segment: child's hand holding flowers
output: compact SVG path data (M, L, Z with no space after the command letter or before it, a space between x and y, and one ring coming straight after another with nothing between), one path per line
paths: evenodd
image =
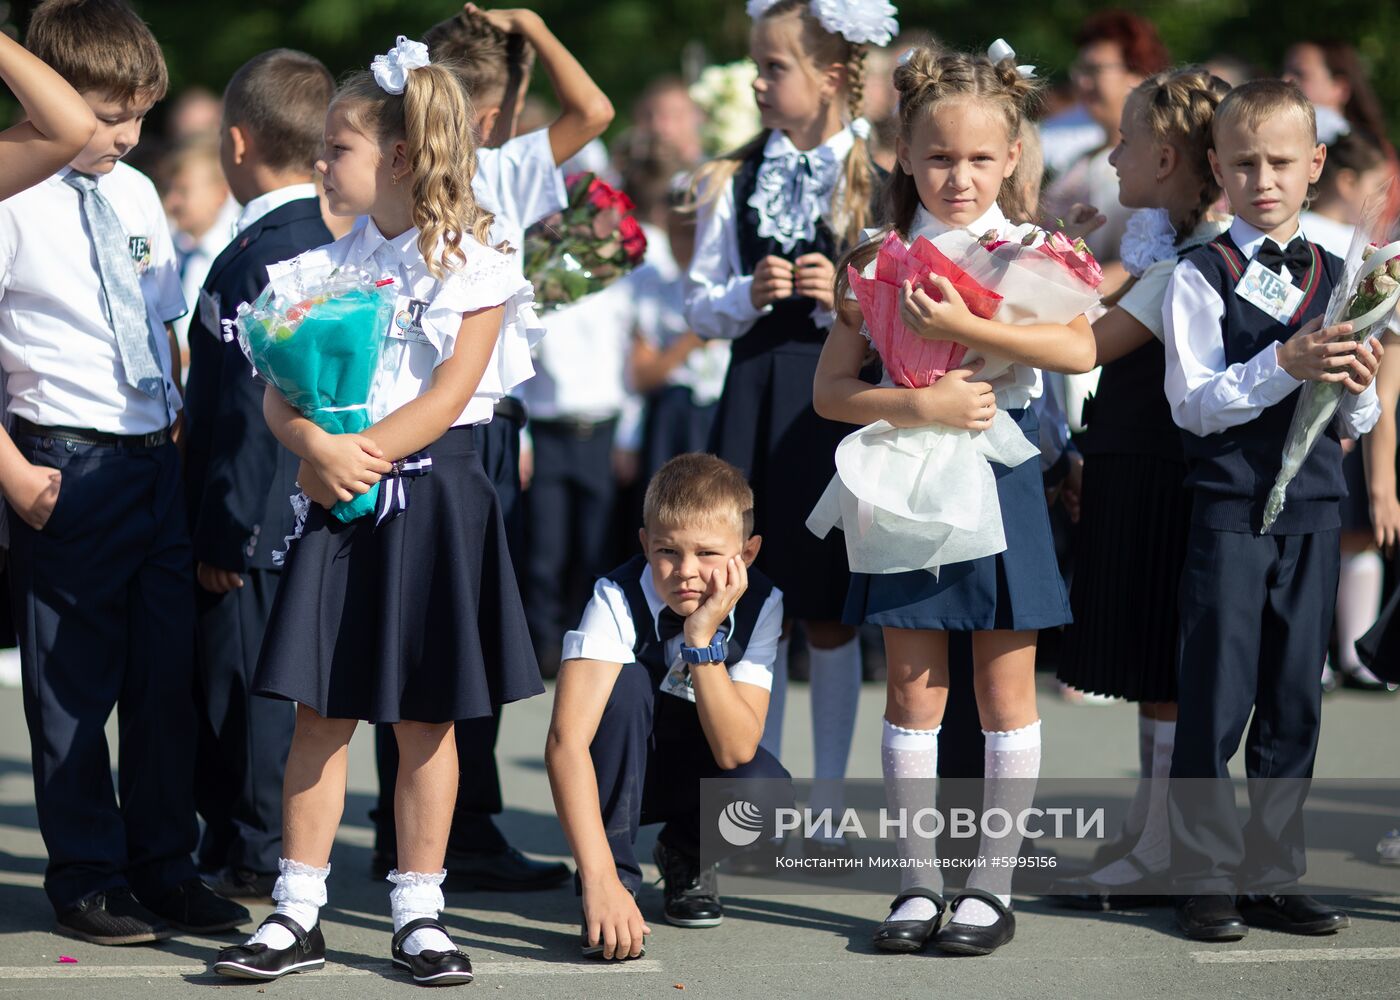
M904 281L900 304L900 319L908 329L924 339L960 341L959 333L967 329L967 324L975 318L951 282L943 276L931 275L927 280L941 298L936 300L924 287L916 286L909 280Z

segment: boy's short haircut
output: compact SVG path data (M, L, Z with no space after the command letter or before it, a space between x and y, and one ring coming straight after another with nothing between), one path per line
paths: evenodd
M678 527L698 523L712 523L718 519L731 520L746 540L752 533L754 521L754 494L741 471L710 453L687 453L672 458L655 473L646 490L643 510L644 524L648 529L659 525Z
M1266 120L1281 114L1294 113L1305 123L1313 143L1316 144L1316 109L1294 82L1277 79L1255 79L1232 89L1222 99L1212 120L1212 139L1217 141L1223 127L1240 123L1249 131L1255 130Z
M235 72L224 92L223 126L236 126L250 133L264 162L274 170L312 170L323 144L326 116L335 88L334 80L324 65L314 57L303 52L286 48L267 51L253 57Z
M168 75L161 48L147 25L124 0L43 0L32 14L26 38L27 50L50 65L78 92L93 92L114 101L125 103L138 98L153 103L163 98L168 90Z
M522 36L504 33L483 17L463 10L431 27L422 38L433 61L448 64L460 78L476 108L488 108L499 103L531 73L535 50Z

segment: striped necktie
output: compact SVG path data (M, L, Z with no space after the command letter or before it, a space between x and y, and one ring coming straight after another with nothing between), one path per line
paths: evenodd
M165 392L165 381L158 351L150 326L145 301L131 257L126 233L113 207L98 189L96 178L70 170L64 180L79 192L83 214L93 241L108 317L114 332L127 383L152 399L162 399Z

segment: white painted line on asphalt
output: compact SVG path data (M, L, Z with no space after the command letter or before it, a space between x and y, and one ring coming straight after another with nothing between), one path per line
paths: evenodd
M207 965L107 965L56 964L42 966L0 967L0 980L110 979L169 979L211 975ZM477 979L516 975L632 974L662 972L661 962L654 960L638 959L620 963L591 962L578 964L543 961L510 961L481 963L473 965ZM387 962L368 966L357 966L329 963L322 969L305 974L316 978L369 976L374 974L401 976L402 972Z
M1350 948L1312 948L1247 950L1223 952L1215 951L1200 951L1191 953L1192 960L1200 964L1230 964L1326 961L1349 961L1400 960L1400 947L1354 947Z

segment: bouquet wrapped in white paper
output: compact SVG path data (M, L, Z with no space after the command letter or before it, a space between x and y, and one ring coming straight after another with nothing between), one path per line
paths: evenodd
M836 474L806 522L809 529L822 538L835 526L843 529L851 571L878 574L928 570L1003 552L1006 545L992 461L1012 468L1039 455L1008 413L999 410L987 431L958 430L941 425L899 429L882 420L862 428L841 441L836 453ZM1010 243L991 232L978 238L961 229L926 238L938 254L918 253L921 237L906 252L902 241L887 242L863 274L850 274L868 330L892 381L910 387L932 384L947 368L977 360L978 352L951 353L936 365L909 363L924 356L917 350L918 335L904 327L895 308L871 307L890 295L880 284L901 284L909 268L948 276L959 289L973 286L993 294L981 302L995 306L990 318L1007 324L1068 323L1098 301L1099 267L1082 243L1074 245L1060 234L1035 231ZM1012 367L1007 359L986 356L978 378L991 381Z

